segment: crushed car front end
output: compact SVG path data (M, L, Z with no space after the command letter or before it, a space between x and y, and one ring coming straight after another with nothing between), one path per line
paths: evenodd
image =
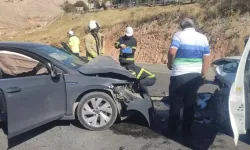
M91 90L90 87L96 89L103 90L107 92L111 95L115 102L117 106L118 113L121 120L125 119L132 115L133 113L138 112L144 116L147 121L149 126L153 125L152 124L155 113L152 101L148 93L142 93L140 87L136 81L137 80L134 75L133 75L128 71L115 62L112 58L104 56L100 56L92 60L85 65L79 68L78 71L83 75L82 79L86 80L82 82L85 90ZM67 81L67 75L66 77L66 83Z

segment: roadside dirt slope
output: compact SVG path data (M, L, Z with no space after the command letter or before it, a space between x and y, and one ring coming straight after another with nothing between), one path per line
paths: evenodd
M119 50L114 49L114 44L120 35L124 35L126 25L130 25L134 27L135 32L134 36L138 39L138 49L136 52L135 58L137 62L154 63L165 63L167 59L167 52L170 46L171 39L175 32L180 31L179 27L177 23L178 22L176 16L169 17L169 14L164 14L161 16L157 15L156 19L152 19L142 22L138 26L138 23L128 23L118 24L109 28L104 30L104 34L106 37L107 42L106 47L107 51L106 54L111 56L117 60L119 54ZM210 44L211 52L211 59L214 60L221 58L221 57L241 55L244 49L244 40L246 36L250 34L250 28L247 23L250 22L249 14L245 14L240 16L234 17L230 22L225 19L218 19L211 21L213 22L207 21L202 23L197 21L197 30L207 36Z
M138 7L122 10L112 10L89 13L81 15L67 14L62 17L56 22L47 28L38 29L34 32L26 34L13 36L12 38L4 38L4 40L27 41L40 42L50 44L59 44L61 40L67 42L68 38L66 33L69 29L73 29L81 41L81 47L83 57L85 54L83 39L87 32L87 25L90 20L96 20L101 24L101 29L105 36L105 43L106 55L112 56L116 60L118 59L119 51L114 48L114 44L119 37L124 34L125 28L129 25L134 28L134 35L138 41L137 51L135 56L136 62L157 63L165 63L172 36L175 32L179 31L178 24L180 16L185 17L183 16L194 18L197 30L204 34L208 37L210 43L212 54L212 60L227 56L240 55L244 47L244 37L250 33L250 26L248 25L250 21L250 17L249 13L241 14L236 14L230 18L226 17L224 18L219 17L211 18L210 14L205 13L206 10L199 4L191 4L189 5L182 5L180 6L176 5L152 7Z
M0 0L0 34L4 34L7 32L11 32L11 31L30 27L39 26L43 26L47 24L51 19L59 15L63 12L59 6L61 4L65 1L63 0L21 0L23 1L17 0L13 0L13 2L7 2L2 0L1 2Z

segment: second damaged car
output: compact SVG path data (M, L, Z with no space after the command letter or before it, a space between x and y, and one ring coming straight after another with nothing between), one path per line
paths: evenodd
M0 45L0 105L1 121L7 121L8 129L8 138L10 138L47 123L57 119L70 120L77 118L84 127L91 130L103 130L108 128L118 119L123 119L128 117L133 112L139 112L143 115L150 126L154 114L154 110L151 99L147 94L141 93L139 87L135 84L136 78L129 72L118 64L110 57L100 56L90 62L86 62L68 51L60 48L48 45L32 43L24 43L2 42Z

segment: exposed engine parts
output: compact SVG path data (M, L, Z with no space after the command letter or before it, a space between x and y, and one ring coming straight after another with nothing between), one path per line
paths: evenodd
M140 95L140 94L134 92L133 89L129 89L128 87L122 86L118 86L114 88L114 93L115 91L116 97L119 100L125 101L123 102L127 103L139 98L139 99L143 99L142 98Z

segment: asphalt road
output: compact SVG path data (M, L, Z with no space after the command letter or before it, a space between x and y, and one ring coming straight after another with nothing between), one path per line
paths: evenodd
M182 150L191 149L190 146L185 146L181 139L172 140L164 136L162 133L166 124L165 121L168 115L168 110L169 108L159 101L154 101L154 104L157 111L157 115L154 126L151 129L145 126L145 122L140 115L123 122L114 124L109 130L94 132L83 129L77 121L55 121L9 140L6 139L6 125L1 123L0 140L0 150L8 149L17 150L61 150L126 150ZM219 132L215 127L208 125L203 125L196 123L194 125L194 134L191 140L192 149L199 149L203 150L207 149L218 150L250 150L250 145L245 143L249 143L249 137L245 136L244 142L239 142L237 147L234 146L233 140L231 137ZM167 95L169 79L169 73L159 71L162 67L156 65L154 68L158 79L157 86L152 87L151 93L157 96L163 95ZM214 90L215 86L210 84L204 87L199 92L210 92ZM156 67L160 68L158 71Z
M159 101L155 101L155 105L157 110L157 116L155 124L152 129L146 127L144 121L139 115L124 122L114 124L109 130L94 132L83 129L77 121L57 121L50 123L19 136L13 139L9 140L9 146L4 131L0 131L0 149L3 150L9 148L12 150L59 150L110 150L184 150L192 149L188 146L185 146L181 140L182 139L171 140L161 134L165 127L164 119L167 115L167 108ZM192 140L192 145L196 149L207 150L205 149L220 150L249 150L250 146L240 141L238 145L239 146L235 147L232 138L217 131L217 129L208 125L202 125L195 122L194 129L194 134ZM2 130L6 130L6 128L2 126Z
M139 63L141 64L137 64L137 65L145 68L155 73L156 77L157 78L156 83L154 86L150 87L149 88L150 95L154 97L159 97L168 95L168 88L170 81L171 71L167 69L167 66L165 65L146 64ZM206 77L207 79L207 84L203 85L199 90L199 93L214 93L214 91L218 88L216 84L215 86L212 82L214 78L214 73L212 69L213 68L210 68Z

